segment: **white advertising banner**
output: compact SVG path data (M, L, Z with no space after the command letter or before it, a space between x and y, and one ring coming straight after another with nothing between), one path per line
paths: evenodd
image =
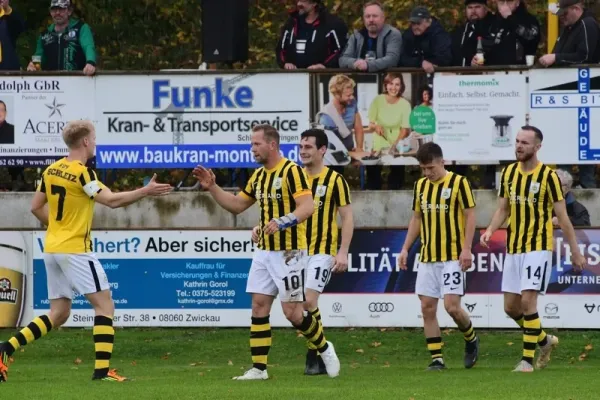
M55 76L3 76L0 80L0 166L19 166L44 167L68 153L62 138L62 129L69 120L86 119L94 120L94 78L85 77L67 76L63 77Z
M535 69L530 71L529 89L530 93L530 124L539 127L544 134L544 140L540 153L540 159L547 163L566 164L576 164L597 163L600 158L600 105L600 69L578 68L568 69Z
M437 74L434 77L434 109L436 121L436 131L434 139L443 149L445 158L449 160L474 162L494 160L513 160L515 136L521 126L525 125L527 116L527 74L498 75L459 75Z
M250 150L251 129L254 125L267 123L275 127L280 134L281 150L284 156L293 160L298 161L297 146L301 133L309 127L309 73L281 74L266 74L215 75L157 75L99 76L96 81L96 114L99 120L97 163L98 168L189 168L200 164L210 167L251 167L256 165Z

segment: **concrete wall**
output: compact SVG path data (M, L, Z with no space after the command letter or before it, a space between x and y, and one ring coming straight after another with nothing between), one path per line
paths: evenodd
M217 205L209 194L199 192L178 192L162 198L149 198L125 208L112 210L97 204L93 229L116 229L139 228L159 229L196 228L250 228L258 223L258 207L254 206L242 214L234 216ZM412 191L381 191L375 192L357 191L352 193L356 227L407 227L411 215ZM32 193L18 193L6 192L0 194L0 229L13 228L39 228L40 226L29 210ZM474 191L477 203L477 224L481 227L487 226L495 209L496 203L496 192L489 190ZM574 192L577 198L588 208L593 226L600 226L600 215L597 211L600 207L600 190L581 190Z

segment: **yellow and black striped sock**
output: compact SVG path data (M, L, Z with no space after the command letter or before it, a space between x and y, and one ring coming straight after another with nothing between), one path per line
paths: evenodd
M547 335L545 331L541 329L540 328L541 332L540 335L538 337L538 345L542 347L547 345L548 344Z
M51 331L53 324L47 315L41 315L43 316L37 317L8 341L6 347L6 352L8 356L12 356L15 351L21 347L26 345L44 336Z
M535 351L538 339L541 333L541 322L538 313L533 314L524 316L524 323L523 346L523 355L522 360L529 362L531 364L533 364L533 360L535 355Z
M442 338L440 337L429 337L431 338L426 338L427 347L431 354L432 361L437 359L442 360L443 360L442 353Z
M267 370L267 363L268 355L272 342L271 326L270 325L269 316L264 317L251 317L251 330L250 343L253 367L262 370Z
M323 329L320 311L318 307L314 310L308 312L313 315L313 317L318 321L316 322L320 325L321 329ZM308 348L316 351L317 349L315 345L309 341L307 341Z
M113 320L111 317L103 316L96 316L94 320L93 335L95 346L95 364L94 377L105 377L109 371L110 360L113 352L114 340L115 333L113 325Z
M326 340L322 326L312 314L308 313L304 318L302 322L299 326L295 326L295 328L299 329L308 341L313 344L320 354L328 349L328 344Z
M514 316L513 318L517 324L518 324L520 328L523 328L524 324L524 317L522 313L521 315L515 318Z
M475 340L476 336L474 329L471 322L470 320L467 328L463 330L462 328L461 331L462 333L463 331L464 339L467 342L471 342Z

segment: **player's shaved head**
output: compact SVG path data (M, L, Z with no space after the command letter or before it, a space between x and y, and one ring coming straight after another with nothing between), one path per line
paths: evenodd
M82 139L89 136L95 130L94 126L92 122L88 120L78 120L76 121L70 121L63 129L63 138L64 142L69 149L73 149L77 148L81 146Z
M280 136L278 132L273 126L266 124L258 124L260 125L255 125L252 129L253 132L257 132L262 131L263 133L264 139L267 143L274 142L278 145L280 144Z

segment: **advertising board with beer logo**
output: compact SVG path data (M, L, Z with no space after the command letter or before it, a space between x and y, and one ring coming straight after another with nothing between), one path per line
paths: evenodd
M20 232L0 232L0 328L12 328L20 326L24 310L26 281L27 261L25 255L25 242Z

